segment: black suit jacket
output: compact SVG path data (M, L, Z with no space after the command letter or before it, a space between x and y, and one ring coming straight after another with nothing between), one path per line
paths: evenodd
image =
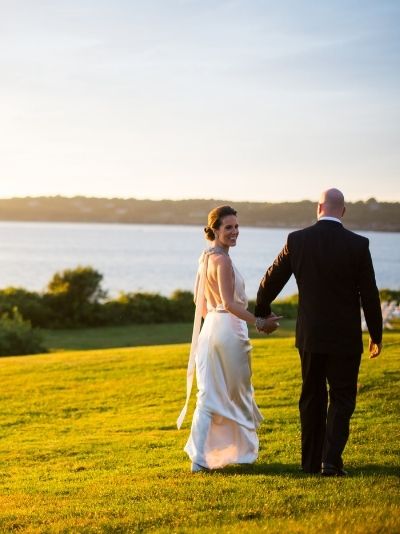
M270 303L275 299L293 273L297 282L299 294L299 305L296 329L296 346L301 350L328 354L337 352L358 353L363 352L360 310L361 303L371 338L376 344L382 341L382 316L378 291L367 238L358 235L346 229L338 221L322 220L312 226L289 234L286 244L262 280L257 295L256 316L263 317L271 313Z

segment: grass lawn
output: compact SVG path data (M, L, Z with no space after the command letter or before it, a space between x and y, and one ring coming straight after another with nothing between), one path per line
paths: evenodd
M121 347L144 346L152 345L186 343L190 342L192 333L192 323L162 323L160 324L151 324L108 327L58 330L42 330L44 337L44 343L51 351L72 350L82 350ZM295 320L282 320L280 328L274 333L274 337L293 337ZM258 334L254 327L249 329L252 338L263 338L263 334Z
M0 359L1 384L0 397L0 532L45 533L205 532L332 533L392 533L400 531L398 474L399 470L398 443L400 332L386 334L384 353L375 361L364 355L361 369L358 405L352 421L352 434L345 453L345 462L351 476L344 479L326 479L299 473L299 428L297 404L300 384L300 368L292 337L254 339L253 369L256 398L265 418L260 430L260 456L255 465L233 466L214 473L190 475L188 458L182 450L188 435L194 400L182 431L175 428L175 421L184 401L188 344L61 352L53 354Z
M186 343L191 341L192 323L162 323L157 325L147 324L134 324L126 326L104 327L100 327L76 329L67 329L53 330L43 329L44 345L52 351L80 350L140 346L147 346L152 345Z

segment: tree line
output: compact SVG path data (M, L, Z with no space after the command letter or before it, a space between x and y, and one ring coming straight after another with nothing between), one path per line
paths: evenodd
M89 222L94 223L169 224L196 225L205 225L207 214L213 207L223 204L231 204L238 211L241 225L259 227L302 228L311 224L316 220L316 202L310 201L274 203L262 202L236 202L218 199L160 200L161 201L132 199L75 197L71 198L57 196L53 197L33 197L0 199L0 220L7 221ZM347 203L347 211L344 219L346 227L357 230L400 231L400 202L379 202L372 198L366 201L351 202Z
M79 266L74 269L68 269L54 274L43 292L28 291L22 288L10 287L0 290L0 356L15 354L31 354L45 351L38 328L76 328L159 323L192 322L194 315L194 301L192 291L175 290L169 298L156 293L136 292L122 292L115 298L109 299L102 285L103 275L91 266ZM279 308L278 313L286 312L285 317L295 316L297 305L297 298L294 301L283 305L287 309Z
M122 292L114 299L107 298L107 293L102 287L103 275L91 266L79 266L74 269L68 269L54 274L44 291L40 293L12 287L0 290L0 356L16 354L29 354L45 352L40 332L37 327L54 329L61 328L76 328L156 323L192 322L194 315L193 294L189 291L176 290L169 298L156 293L132 292ZM297 317L298 296L294 295L273 303L274 312L288 319L293 319ZM382 300L400 300L400 291L385 289L380 291ZM255 303L251 301L249 307L253 312Z
M82 328L86 327L168 322L184 322L193 320L193 293L177 290L169 298L153 293L120 293L117 298L109 299L101 284L103 275L90 266L79 266L74 269L68 269L55 273L42 293L11 287L0 290L0 356L38 353L46 351L38 328Z

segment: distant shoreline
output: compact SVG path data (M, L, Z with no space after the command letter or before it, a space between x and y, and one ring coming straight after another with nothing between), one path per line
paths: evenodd
M0 219L0 224L5 223L48 224L53 224L68 225L73 224L82 225L130 225L141 226L139 225L148 226L178 226L180 227L185 226L198 228L202 224L189 223L191 224L177 223L142 222L94 221L64 220L61 221L57 220L22 220ZM240 220L240 228L257 229L286 230L290 232L303 227L298 226L291 226L287 225L281 226L256 226L248 224L241 224ZM345 219L343 222L345 228L350 229L355 232L368 232L391 233L400 233L400 230L385 230L366 228L351 228L347 225ZM311 225L316 222L316 219L308 224Z
M316 219L316 202L307 200L296 202L273 203L259 202L235 202L217 199L163 200L162 201L112 198L69 197L54 196L56 197L32 197L0 199L0 222L44 222L118 224L141 224L184 225L197 226L206 224L207 213L214 207L223 204L230 204L237 209L242 227L291 229L305 227L314 223ZM346 203L347 209L344 220L345 227L354 230L393 232L400 232L400 202L379 202L374 199Z

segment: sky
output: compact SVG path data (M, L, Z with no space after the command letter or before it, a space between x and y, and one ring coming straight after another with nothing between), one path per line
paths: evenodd
M371 199L400 201L400 4L399 0L89 0L0 0L0 197L53 195L164 199L207 198L272 202L317 199L321 190L338 186L349 200Z

